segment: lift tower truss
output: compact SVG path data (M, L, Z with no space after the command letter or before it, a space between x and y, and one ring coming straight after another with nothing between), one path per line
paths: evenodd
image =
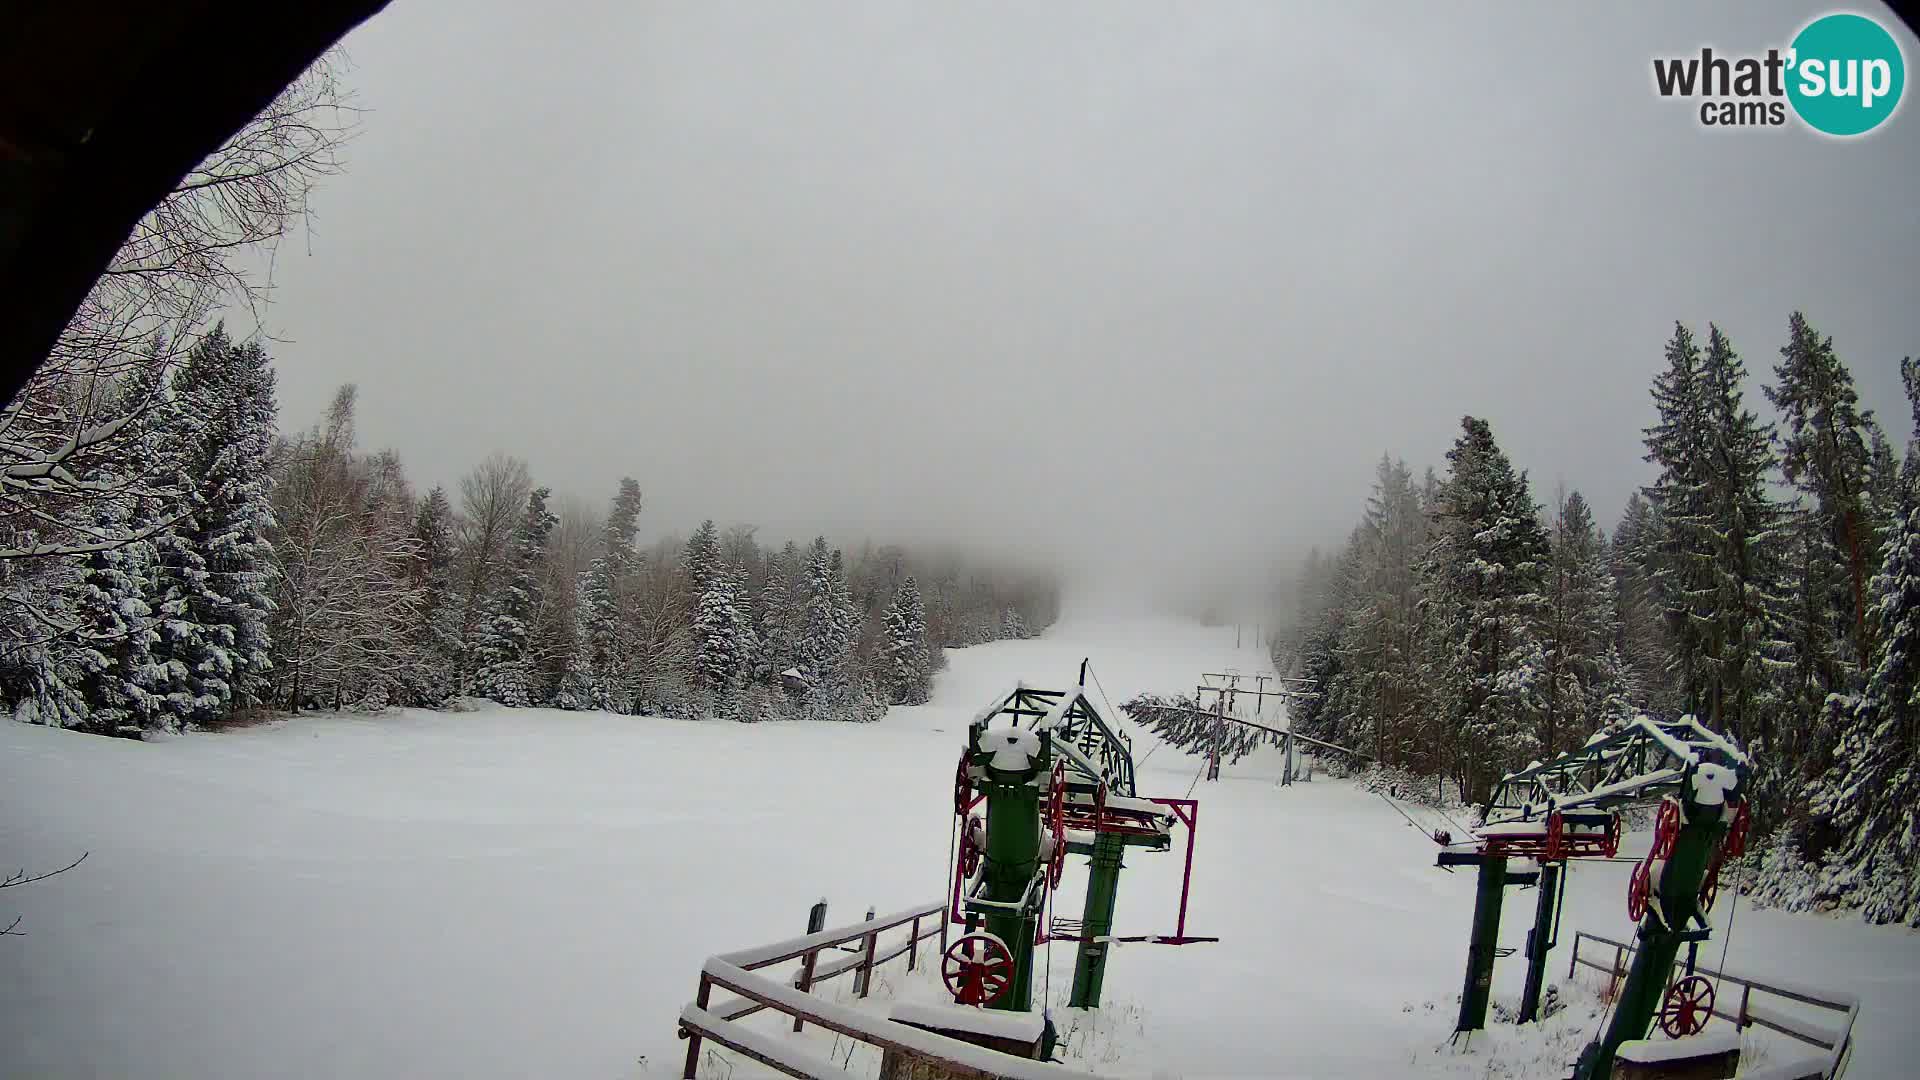
M1444 847L1438 865L1478 867L1479 887L1457 1033L1484 1028L1504 886L1511 883L1507 860L1518 857L1538 862L1542 895L1527 950L1529 966L1520 1019L1535 1018L1547 951L1551 948L1555 885L1569 859L1615 856L1621 837L1620 809L1657 803L1661 807L1652 849L1632 874L1627 905L1641 942L1608 1028L1583 1052L1578 1075L1585 1080L1608 1076L1615 1051L1624 1040L1644 1038L1665 997L1681 944L1696 945L1712 933L1707 913L1723 860L1743 852L1749 811L1745 792L1752 765L1735 744L1689 717L1666 723L1641 716L1614 732L1597 734L1579 749L1502 777L1480 812L1481 824L1468 841Z

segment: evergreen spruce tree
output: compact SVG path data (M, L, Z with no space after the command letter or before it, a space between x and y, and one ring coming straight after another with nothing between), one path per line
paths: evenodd
M1417 565L1427 538L1427 520L1407 465L1382 455L1363 521L1350 542L1349 610L1339 638L1341 671L1329 689L1329 700L1340 714L1341 735L1368 749L1384 764L1407 764L1416 753L1412 732L1424 699L1417 664L1419 644Z
M896 704L924 704L930 695L932 671L931 656L927 641L926 611L915 578L909 574L901 584L887 610L884 619L884 655L882 661L891 701Z
M73 606L78 637L76 661L80 676L75 689L87 703L86 729L100 734L137 736L152 725L161 703L154 693L160 675L150 651L158 636L146 599L152 547L141 540L88 555ZM102 533L109 535L127 535L125 499L103 500L95 509Z
M610 509L601 537L601 552L583 576L577 608L580 655L570 661L570 696L579 700L578 707L607 709L624 713L632 710L633 698L630 657L638 646L624 616L620 599L639 569L639 556L634 547L643 499L636 479L624 477Z
M1778 462L1787 482L1812 499L1810 510L1824 536L1826 550L1801 564L1803 571L1822 575L1822 580L1806 582L1803 589L1810 595L1835 594L1834 626L1849 646L1844 652L1856 669L1871 652L1866 616L1867 582L1878 562L1878 530L1873 511L1873 444L1877 430L1870 413L1860 409L1851 373L1835 354L1831 340L1812 329L1797 311L1790 318L1790 339L1774 369L1777 382L1764 390L1786 425ZM1852 688L1831 684L1830 691Z
M1647 491L1664 524L1661 578L1676 649L1684 707L1710 726L1773 750L1778 678L1790 661L1781 632L1781 557L1780 510L1767 495L1768 479L1776 465L1771 445L1771 428L1743 406L1744 365L1721 330L1711 326L1707 350L1700 354L1683 326L1668 347L1669 370L1656 379L1655 396L1662 420L1646 435L1650 458L1662 467L1661 478Z
M1666 620L1661 575L1663 543L1661 523L1651 503L1636 492L1629 497L1609 553L1616 590L1615 598L1619 629L1613 652L1619 663L1625 706L1630 710L1666 719L1677 719L1683 711L1675 685L1670 632Z
M711 695L722 715L727 715L747 677L757 651L757 641L745 607L742 581L737 569L722 565L710 575L708 588L701 598L694 626L695 643L694 672L699 687Z
M1450 470L1442 491L1440 514L1422 568L1425 599L1434 609L1435 633L1445 652L1438 658L1439 700L1463 755L1457 772L1464 797L1483 800L1501 772L1540 756L1539 723L1544 707L1544 653L1537 630L1544 602L1541 594L1550 548L1524 473L1516 470L1497 445L1486 422L1470 416L1463 419L1463 433L1448 454Z
M1703 359L1690 329L1678 323L1666 349L1667 369L1656 376L1652 392L1659 418L1645 433L1646 458L1660 467L1659 477L1644 492L1658 522L1656 559L1652 560L1653 593L1658 597L1672 650L1669 668L1681 711L1706 717L1708 673L1708 628L1713 613L1704 606L1711 593L1713 542L1711 494L1706 480L1711 466L1707 440Z
M1575 490L1564 499L1554 519L1542 635L1545 679L1542 691L1546 706L1540 737L1543 758L1582 746L1588 736L1625 711L1619 656L1614 647L1618 626L1615 589L1604 543L1584 498Z
M268 594L273 552L265 536L274 525L269 461L277 429L275 378L268 355L257 341L220 348L219 331L191 352L177 380L182 398L206 408L194 474L198 481L192 506L192 541L203 555L208 575L205 593L215 604L195 614L206 624L222 628L218 635L223 650L207 658L214 666L204 684L229 708L253 703L265 695L271 645L266 623L273 606Z
M437 485L420 500L409 535L418 558L410 566L413 582L420 590L421 604L414 632L418 670L391 673L405 704L427 707L440 707L456 693L460 662L458 602L454 579L455 538L453 508L444 488Z
M474 679L475 693L512 707L531 704L534 691L529 651L531 628L542 599L541 575L548 539L558 519L546 508L551 489L540 487L530 492L525 515L515 533L509 558L510 579L491 601L489 613L474 648L479 664Z
M1695 523L1695 532L1708 540L1705 552L1711 569L1704 602L1709 615L1709 655L1714 659L1704 711L1712 725L1754 745L1774 746L1777 677L1786 664L1787 645L1780 636L1782 563L1781 512L1768 495L1768 483L1777 463L1772 447L1772 428L1743 406L1742 391L1745 369L1729 340L1712 326L1703 365L1709 457L1708 480L1710 516Z
M1827 854L1822 890L1832 900L1862 903L1866 917L1875 923L1898 922L1920 927L1920 761L1920 507L1910 511L1889 541L1880 571L1873 580L1871 612L1880 650L1864 691L1850 702L1832 764L1811 790L1811 811L1837 839Z
M688 541L684 550L690 602L696 610L721 564L718 533L713 519L705 519Z
M758 608L758 636L761 648L756 673L757 677L764 679L776 676L795 665L794 644L799 610L795 602L795 589L801 561L797 546L791 540L770 561Z

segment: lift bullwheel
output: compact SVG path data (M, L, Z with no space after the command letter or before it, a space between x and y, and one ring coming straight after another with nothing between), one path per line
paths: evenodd
M967 934L954 941L942 958L942 979L957 1003L965 1005L987 1006L1003 998L1012 985L1015 971L1012 953L1002 939L990 933L976 932Z
M1637 924L1645 917L1651 893L1651 876L1650 863L1645 861L1636 864L1630 876L1627 897L1627 908L1630 919Z
M1681 826L1681 811L1678 801L1670 797L1661 801L1656 818L1653 842L1649 855L1651 859L1666 859L1670 857Z
M963 750L959 759L955 787L955 815L965 820L972 802L971 783L967 750Z
M1676 1039L1688 1037L1700 1033L1711 1015L1715 996L1712 984L1703 976L1695 974L1685 977L1674 984L1669 990L1658 1015L1659 1026L1668 1036Z

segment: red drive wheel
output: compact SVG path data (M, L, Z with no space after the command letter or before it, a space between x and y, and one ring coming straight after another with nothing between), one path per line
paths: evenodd
M991 1004L1008 993L1014 976L1013 958L1006 944L997 936L983 932L968 933L954 941L943 956L941 969L944 983L958 1004L980 1006Z
M955 798L955 811L957 816L965 819L971 803L971 780L969 774L968 752L963 750L959 760L956 777Z
M1678 802L1670 797L1662 801L1656 818L1653 843L1650 853L1650 858L1663 860L1669 858L1680 828L1680 810Z
M1723 850L1728 857L1739 857L1744 855L1750 826L1750 803L1743 798L1736 812L1723 845Z
M1605 828L1605 834L1603 852L1604 857L1611 859L1617 856L1621 840L1624 834L1624 825L1618 813L1611 815Z
M1710 1017L1715 995L1712 984L1703 976L1692 975L1682 979L1669 989L1658 1015L1658 1021L1663 1031L1671 1037L1677 1039L1695 1035L1701 1031Z
M1545 841L1542 859L1547 862L1562 861L1565 857L1564 828L1562 815L1556 811L1549 814L1545 823Z
M1718 880L1723 860L1723 853L1716 852L1710 861L1703 877L1698 899L1701 912L1705 914L1711 911L1717 898Z
M1630 876L1627 900L1627 909L1631 920L1637 924L1646 916L1651 890L1650 863L1643 861L1636 865Z
M962 881L969 880L978 868L982 852L980 846L976 844L973 838L973 831L980 819L976 816L971 816L962 824L959 846L959 870Z

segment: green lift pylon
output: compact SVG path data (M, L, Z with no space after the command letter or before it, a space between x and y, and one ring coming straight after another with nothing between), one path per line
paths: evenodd
M981 726L971 729L969 763L978 770L986 807L986 837L983 888L968 901L969 912L981 915L986 932L998 938L1011 953L1013 968L1010 989L987 1003L990 1008L1024 1012L1032 1008L1032 968L1034 943L1045 894L1040 806L1042 790L1049 785L1053 760L1051 736L1015 726L988 730Z
M1110 943L1102 939L1111 934L1119 878L1126 844L1123 835L1103 832L1096 835L1091 852L1091 864L1072 988L1069 1005L1078 1008L1098 1008Z
M1701 897L1726 848L1727 839L1736 819L1743 818L1744 800L1735 798L1737 780L1732 772L1707 765L1691 772L1677 796L1670 796L1679 811L1677 827L1664 860L1657 848L1636 871L1636 877L1645 872L1646 909L1637 929L1638 946L1607 1030L1584 1050L1576 1072L1577 1080L1604 1080L1612 1075L1613 1060L1622 1042L1645 1038L1669 991L1669 983L1682 944L1696 945L1710 936L1712 928ZM1736 854L1744 841L1743 836L1733 844Z
M1581 1080L1604 1080L1620 1042L1643 1037L1661 1006L1680 945L1704 940L1711 930L1698 897L1712 888L1722 856L1738 854L1743 841L1726 841L1731 821L1747 819L1741 788L1752 764L1735 745L1687 716L1678 721L1655 721L1643 716L1575 751L1502 778L1483 808L1476 837L1442 847L1438 866L1476 866L1480 877L1457 1033L1485 1027L1504 887L1522 881L1540 883L1533 928L1527 939L1528 968L1519 1019L1538 1020L1547 953L1554 946L1568 860L1616 854L1620 840L1619 807L1665 800L1675 826L1655 838L1656 850L1636 873L1641 895L1629 905L1648 904L1639 928L1641 945L1607 1033L1589 1046L1579 1067ZM1509 859L1538 860L1540 870L1513 871Z
M1032 1009L1035 942L1065 935L1079 942L1070 1002L1073 1007L1098 1008L1112 936L1122 858L1127 847L1167 850L1175 822L1188 826L1188 848L1176 932L1125 939L1177 945L1218 939L1186 936L1185 923L1198 804L1191 799L1137 799L1130 742L1107 724L1087 698L1085 664L1078 687L1061 692L1018 685L974 718L957 780L956 809L961 816L960 854L953 890L954 919L997 940L950 946L948 963L960 973L948 980L957 1000L975 1000L1006 1011ZM1055 926L1042 928L1040 921L1068 854L1090 855L1091 870L1085 907L1078 923L1056 917ZM985 820L973 820L969 813L984 802ZM993 719L1011 716L1011 725L993 726Z

